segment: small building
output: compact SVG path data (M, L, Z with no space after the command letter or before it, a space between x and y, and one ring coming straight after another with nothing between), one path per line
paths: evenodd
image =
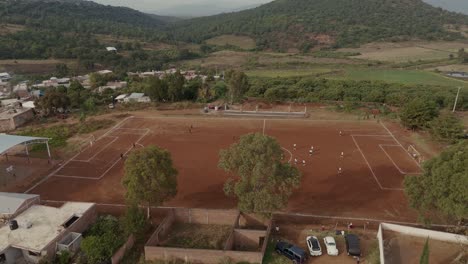
M129 95L127 94L120 94L122 95L118 95L115 99L115 101L119 102L120 103L124 102L125 98Z
M39 195L28 194L16 193L12 193L0 192L0 221L5 221L11 219L15 217L23 212L32 205L40 203L40 199Z
M124 97L124 102L128 103L130 102L147 103L151 102L150 98L149 97L144 95L144 93L133 93L131 94L125 98Z
M73 254L79 248L81 240L81 233L85 231L95 220L96 216L96 206L92 203L88 203L68 202L58 208L36 204L32 205L13 219L10 220L9 225L4 225L0 227L0 258L5 264L24 263L38 263L43 259L50 259L54 258L58 250L65 249L70 250Z
M3 72L1 73L0 74L0 80L4 81L8 81L11 80L11 77L9 73Z
M109 52L117 52L117 49L114 47L106 47L106 50Z
M104 75L114 73L110 70L103 70L96 72L97 74Z
M32 109L36 108L34 101L27 101L22 103L23 108L32 108Z
M99 87L98 90L101 93L107 89L115 90L120 89L126 88L127 86L127 82L121 81L123 82L109 82L104 86Z
M27 108L20 106L22 107L18 107L5 110L2 112L0 112L0 132L12 131L28 122L34 118L34 112L32 108Z

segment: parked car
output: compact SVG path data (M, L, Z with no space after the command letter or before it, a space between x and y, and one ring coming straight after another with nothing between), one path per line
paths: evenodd
M280 241L276 243L275 249L277 253L286 257L291 260L292 260L293 263L301 264L299 263L305 263L307 258L306 252L302 249L301 248L284 241Z
M353 234L348 234L346 235L345 236L346 250L348 255L353 256L361 256L360 242L359 237Z
M322 252L320 244L318 238L315 236L309 236L306 238L306 242L311 256L321 256L322 254Z
M327 254L331 256L338 256L339 252L337 248L336 243L334 238L330 236L328 236L324 238L324 243L326 247L327 251Z

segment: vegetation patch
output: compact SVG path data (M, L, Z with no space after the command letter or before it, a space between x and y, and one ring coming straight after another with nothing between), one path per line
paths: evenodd
M210 45L220 46L224 46L229 45L238 47L245 50L250 50L255 48L256 46L255 40L251 38L246 36L226 35L222 35L217 37L216 37L206 40L206 43Z
M161 245L168 247L192 248L197 249L213 249L222 250L232 230L232 226L226 225L209 225L199 224L177 223L173 227L171 233L166 241Z
M324 67L315 67L317 68L301 69L283 69L285 70L277 69L272 69L256 70L246 71L246 74L250 77L268 77L272 78L279 77L286 77L315 76L330 73L332 73L332 69Z

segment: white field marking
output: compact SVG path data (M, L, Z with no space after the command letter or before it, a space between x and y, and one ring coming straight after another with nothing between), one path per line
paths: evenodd
M361 154L364 160L368 166L373 176L379 187L383 190L396 190L401 191L404 189L400 188L389 188L383 187L378 179L375 174L375 173L372 168L364 154L360 148L358 144L353 135L351 135L351 137L353 140L357 148Z
M275 212L272 214L277 215L293 216L306 217L317 218L330 219L345 220L362 221L382 223L382 222L400 224L404 225L421 226L421 223L415 222L396 221L392 220L384 219L380 219L361 217L348 217L342 216L322 215L301 213L281 212ZM97 203L95 204L98 206L121 207L128 207L128 205L124 204ZM185 207L181 207L159 206L150 206L151 209L188 209ZM71 201L43 200L42 200L43 202L48 203L60 203L73 202ZM432 226L441 227L457 227L456 225L452 225L434 224L431 223ZM198 208L201 209L211 210L213 209L207 208ZM148 208L145 206L140 206L143 208Z
M95 158L96 156L102 152L107 149L108 146L115 142L118 138L119 137L114 137L108 136L109 138L113 138L113 140L111 141L103 147L95 154L91 157L85 160L79 160L75 159L72 161L85 162L89 162Z
M88 179L86 180L99 180L103 178L110 170L114 168L121 159L119 156L109 168L98 177L89 177L75 176L57 175L51 175L54 176L65 178ZM136 142L137 143L150 132L147 129L146 133L141 136ZM127 151L123 153L123 155L127 155L133 148L133 146L132 146L126 150Z
M133 116L130 118L139 119L188 119L193 120L197 119L202 120L230 120L234 119L243 120L264 120L264 118L241 118L221 117L214 117L216 116L208 117L198 117L200 116L195 117L173 116L163 116L151 117L137 116ZM321 120L315 119L299 119L293 118L295 119L277 118L268 118L268 120L273 121L291 121L314 122L332 122L355 123L370 123L375 124L375 121L351 120L333 120L319 119Z
M289 164L291 162L293 158L293 153L292 155L291 151L286 148L283 147L281 148L290 154L290 158L288 162Z
M42 183L46 181L56 173L66 166L66 165L78 156L82 152L78 152L77 154L65 162L55 170L50 173L44 178L34 185L24 192L25 193L29 193L38 186L42 184ZM96 141L101 139L103 138L113 130L125 122L129 119L133 118L133 116L132 116L124 119L111 128L105 133L99 137ZM88 146L89 148L89 143Z
M385 149L384 147L400 147L400 145L389 145L379 144L379 146L386 155L397 169L401 174L405 175L409 175L409 174L413 175L417 175L422 173L416 172L412 173L406 172L400 169L398 165L396 163L388 153Z
M385 134L387 135L371 135L361 134L363 135L357 134L353 134L350 136L353 136L358 137L356 136L363 137L390 137L392 136Z
M408 155L411 159L412 160L415 162L418 167L422 169L421 165L414 159L411 155L403 146L397 139L394 135L383 123L384 122L379 122L384 129L388 132L401 148L403 148L403 149Z

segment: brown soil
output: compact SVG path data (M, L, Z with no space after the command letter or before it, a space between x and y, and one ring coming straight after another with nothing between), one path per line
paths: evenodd
M175 165L179 172L178 179L178 195L165 205L174 206L209 208L235 208L236 201L223 195L223 185L228 176L217 166L220 151L236 141L241 135L252 132L263 132L263 119L210 118L194 117L165 117L143 118L139 117L128 119L119 129L115 129L81 153L54 175L33 189L31 193L39 193L44 200L56 200L85 201L108 204L124 204L124 189L121 183L123 172L123 160L120 160L120 154L133 149L133 143L137 142L145 146L155 144L167 149L171 152ZM292 159L306 160L306 166L297 165L304 175L300 188L292 195L287 211L312 214L346 216L367 217L391 220L416 220L416 214L409 208L402 190L388 190L384 188L401 188L403 176L380 148L379 144L397 145L380 124L374 121L322 121L300 120L270 120L266 120L265 133L276 138L282 146L293 154ZM400 169L413 171L411 156L404 155L395 147L385 149ZM313 144L315 151L311 158L308 151ZM192 125L194 128L191 134L188 128ZM290 153L286 151L286 159L290 158ZM297 149L293 150L293 144L297 144ZM340 157L340 152L344 152L344 158ZM337 174L341 166L343 173ZM343 131L343 136L339 136L339 131Z

